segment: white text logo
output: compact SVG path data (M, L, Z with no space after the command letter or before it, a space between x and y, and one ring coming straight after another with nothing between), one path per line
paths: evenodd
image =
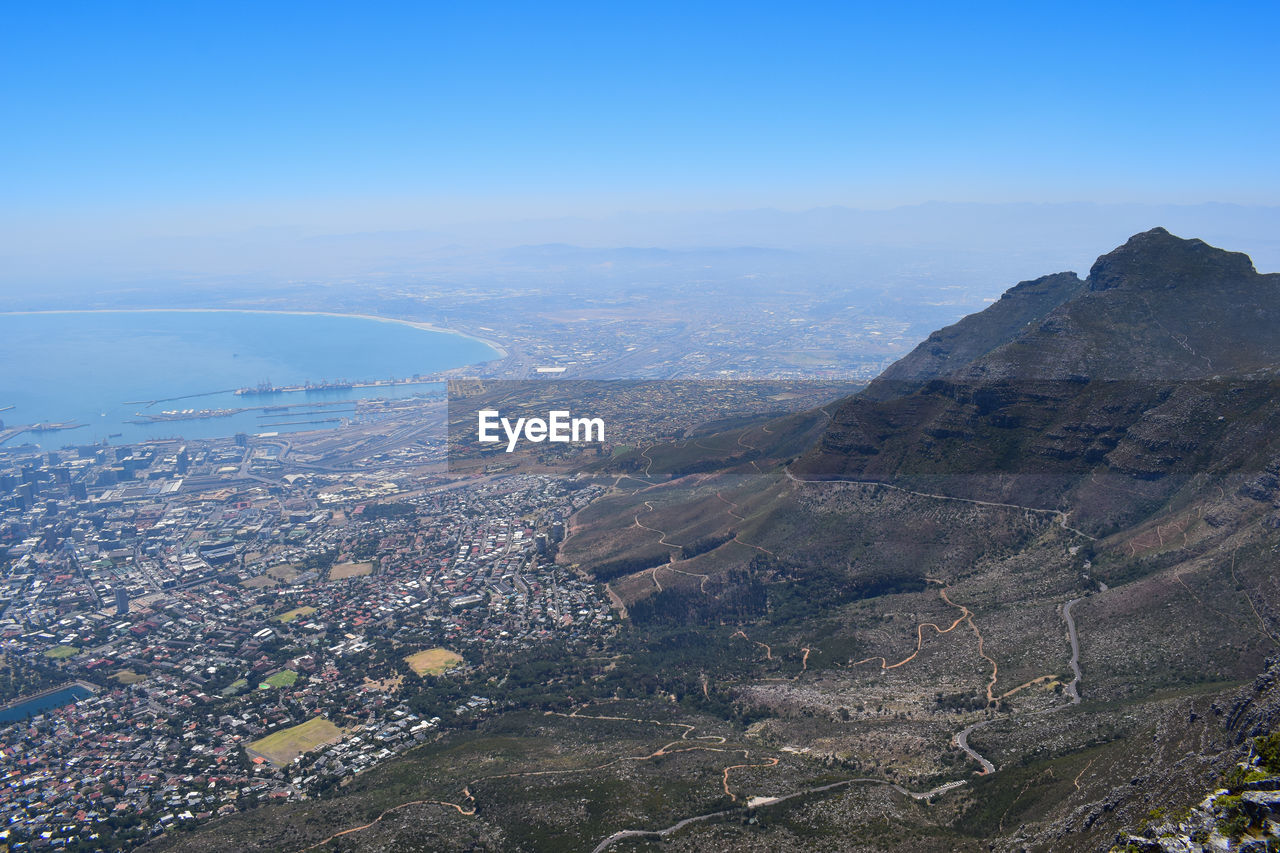
M500 426L506 436L507 442L506 452L512 452L521 435L527 440L535 443L545 441L564 443L586 441L604 442L604 423L602 418L572 418L568 410L549 411L547 419L537 418L519 418L513 424L508 418L502 417L497 410L479 410L478 415L478 438L481 443L493 443L501 441L501 437L497 432Z

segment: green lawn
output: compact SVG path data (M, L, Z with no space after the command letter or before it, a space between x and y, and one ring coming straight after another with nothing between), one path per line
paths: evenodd
M308 606L302 606L280 614L274 617L277 621L287 624L301 617L310 615L316 613L316 608Z
M298 680L298 673L292 670L284 670L269 677L260 685L260 689L271 687L279 688L291 686Z
M259 755L277 766L286 765L296 757L319 746L335 742L341 739L343 735L342 731L324 717L316 717L308 721L276 732L247 745L246 750L251 756Z
M122 669L110 676L121 684L127 685L139 683L146 680L147 676L138 673L130 669Z
M233 695L242 691L249 686L246 679L242 678L235 681L221 691L221 695L226 696Z

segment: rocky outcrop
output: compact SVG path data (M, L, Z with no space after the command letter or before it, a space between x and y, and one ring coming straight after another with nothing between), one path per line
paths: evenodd
M1202 471L1259 473L1258 456L1280 432L1280 275L1258 275L1247 256L1176 237L1159 228L1137 235L1095 263L1086 281L1068 272L1020 284L987 309L934 334L864 391L837 406L822 440L792 466L795 473L811 478L880 480L963 497L1046 507L1070 506L1099 533L1139 519ZM1112 484L1111 497L1132 493L1135 500L1079 498L1083 485ZM1249 494L1268 492L1271 481L1262 479Z
M1227 851L1258 853L1280 850L1280 743L1275 738L1280 729L1280 659L1271 659L1268 668L1255 679L1222 714L1225 727L1236 745L1235 756L1240 759L1223 775L1223 786L1207 794L1198 804L1180 813L1172 804L1152 811L1160 816L1141 829L1120 832L1110 853L1205 853Z

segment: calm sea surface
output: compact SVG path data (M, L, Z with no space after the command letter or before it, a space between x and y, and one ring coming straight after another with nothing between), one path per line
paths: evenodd
M410 385L263 396L235 396L232 390L268 382L278 386L341 380L360 382L425 374L498 358L499 353L481 342L460 336L364 318L298 314L221 311L213 312L113 312L0 315L0 410L4 425L62 422L86 424L84 428L55 432L25 433L9 441L9 445L31 442L50 448L108 440L113 444L179 436L187 439L228 436L235 433L316 429L334 424L266 425L272 421L337 417L345 412L295 408L285 415L253 411L228 417L140 425L128 422L142 413L152 414L167 410L212 409L416 396L441 390L440 385Z

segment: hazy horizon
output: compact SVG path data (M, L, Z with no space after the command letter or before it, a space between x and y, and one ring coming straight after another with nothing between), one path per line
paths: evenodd
M626 212L606 217L569 217L441 224L431 228L378 229L345 233L299 225L259 226L206 234L117 237L84 235L78 247L73 234L57 245L8 246L0 266L0 310L37 307L71 307L68 298L127 291L145 303L167 304L165 295L196 287L212 297L221 285L231 290L309 285L506 286L535 289L588 285L591 278L629 280L635 287L670 285L702 269L714 275L796 279L812 274L815 288L852 288L904 278L942 285L964 283L993 296L1020 280L1069 269L1084 275L1095 258L1138 232L1161 225L1176 234L1249 254L1261 272L1280 268L1280 207L1209 203L1185 205L1060 203L1015 204L937 202L876 210L834 206L796 211L765 208L677 213Z
M830 6L651 5L642 10L569 4L537 9L511 4L481 9L389 3L372 10L288 4L220 7L82 7L57 16L38 6L11 9L1 61L8 132L0 140L0 299L29 288L90 291L99 287L298 281L331 284L367 277L487 278L494 269L493 251L556 242L595 248L782 248L826 256L880 247L926 248L965 268L975 252L995 288L1007 277L1083 267L1134 232L1156 226L1253 254L1262 268L1275 268L1280 179L1271 148L1280 120L1269 110L1278 68L1268 40L1280 13L1273 5L1241 4L1206 16L1168 4L1078 5L1071 9ZM1011 252L1027 263L988 262Z

